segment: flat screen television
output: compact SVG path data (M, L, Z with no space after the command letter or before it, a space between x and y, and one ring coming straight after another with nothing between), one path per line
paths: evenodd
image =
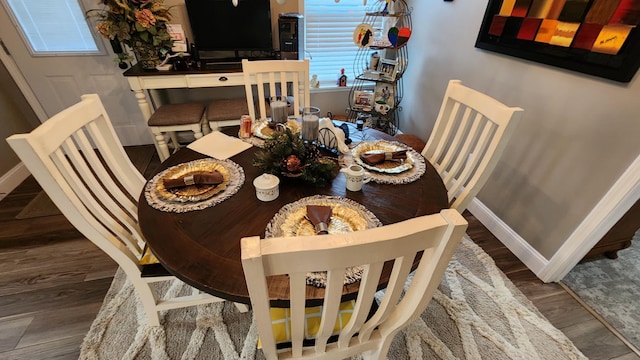
M233 5L231 0L185 0L188 15L195 43L201 55L208 52L215 52L234 51L237 58L239 51L258 52L255 57L265 56L259 52L268 53L273 52L272 28L271 19L270 0L238 0L237 8Z

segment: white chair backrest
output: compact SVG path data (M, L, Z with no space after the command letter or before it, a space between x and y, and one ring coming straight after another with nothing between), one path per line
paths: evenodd
M372 229L345 234L284 238L261 239L257 237L243 238L241 242L243 266L256 322L266 359L278 359L270 316L267 277L275 275L288 274L290 281L290 303L292 347L285 351L286 355L295 358L311 356L315 359L342 359L358 353L370 351L376 355L371 357L384 359L395 334L419 316L425 309L438 286L446 267L467 227L466 220L455 210L447 209L438 214L415 218L403 222ZM313 271L327 271L327 278L320 329L316 337L314 349L303 349L305 305L306 273ZM340 333L336 343L326 343L333 330L342 294L345 270L358 264L364 267L354 310L349 321ZM393 269L383 298L376 313L367 320L385 261L393 261ZM408 289L400 301L416 254L425 250Z
M441 107L432 132L422 154L436 169L441 176L448 191L450 207L462 212L481 189L494 169L523 112L521 108L508 106L482 93L462 85L459 80L450 80Z
M143 188L145 180L128 158L97 94L83 95L80 102L53 116L30 133L11 135L7 141L43 189L69 221L85 236L110 256L130 275L140 272L138 263L145 244L137 223L137 199Z
M310 107L309 60L274 60L252 61L243 58L242 63L247 101L250 115L252 119L260 119L264 120L267 119L265 86L267 86L269 92L268 96L294 96L294 116L299 119L301 107ZM258 101L259 114L255 114L256 108L255 101ZM258 91L256 95L253 90L254 85ZM291 87L291 92L288 85L289 83Z

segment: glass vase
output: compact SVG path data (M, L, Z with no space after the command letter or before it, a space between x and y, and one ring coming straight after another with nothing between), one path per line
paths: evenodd
M158 52L159 48L152 44L144 43L136 43L133 49L137 59L143 69L156 69L156 66L160 64L160 60Z

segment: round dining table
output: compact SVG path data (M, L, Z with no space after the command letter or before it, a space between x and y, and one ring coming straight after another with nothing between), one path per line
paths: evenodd
M217 297L235 302L249 304L250 300L242 268L240 240L244 237L260 235L264 239L266 226L283 206L309 196L318 195L336 196L350 199L362 205L377 217L383 225L396 223L415 217L437 213L448 206L447 191L439 175L430 163L426 160L426 172L417 180L407 184L382 184L371 181L363 185L362 190L355 192L346 189L345 175L341 172L327 187L314 187L295 179L285 178L281 180L278 197L268 203L257 199L253 180L263 172L253 165L254 154L260 149L255 146L229 158L243 168L245 175L245 182L236 194L216 205L200 210L181 213L167 212L155 209L148 204L143 193L140 197L138 211L140 228L150 248L166 270L189 285ZM288 277L282 276L269 279L269 289L272 306L288 306ZM207 157L187 148L182 148L162 163L157 172L179 164ZM391 135L372 129L357 132L353 126L351 138L356 142L363 137L367 140L384 140L397 141ZM307 290L307 305L321 304L325 289L308 285ZM343 301L356 298L359 282L343 286ZM379 289L386 287L391 271L391 264L387 264L380 279ZM228 134L237 134L238 126L222 131Z

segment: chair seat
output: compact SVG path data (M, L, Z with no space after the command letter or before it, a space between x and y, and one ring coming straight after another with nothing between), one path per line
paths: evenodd
M249 114L247 103L245 98L237 98L235 99L218 99L210 102L207 107L206 117L207 121L239 120L241 116Z
M171 275L162 264L160 264L158 260L152 252L146 243L142 255L138 263L141 269L141 278L150 277L171 276Z
M159 107L151 116L148 121L148 126L163 126L182 125L199 124L205 111L205 105L201 103L197 103L166 104Z
M278 349L291 348L291 316L289 308L271 308L270 313L276 344ZM320 328L321 315L323 310L322 306L305 308L304 329L305 327L305 346L313 346L315 342L314 340ZM337 335L346 325L349 321L353 312L355 305L355 301L351 300L340 303L339 308L332 335ZM258 338L258 349L263 348L260 340ZM335 342L337 339L330 339L329 342ZM378 306L375 306L376 311Z

